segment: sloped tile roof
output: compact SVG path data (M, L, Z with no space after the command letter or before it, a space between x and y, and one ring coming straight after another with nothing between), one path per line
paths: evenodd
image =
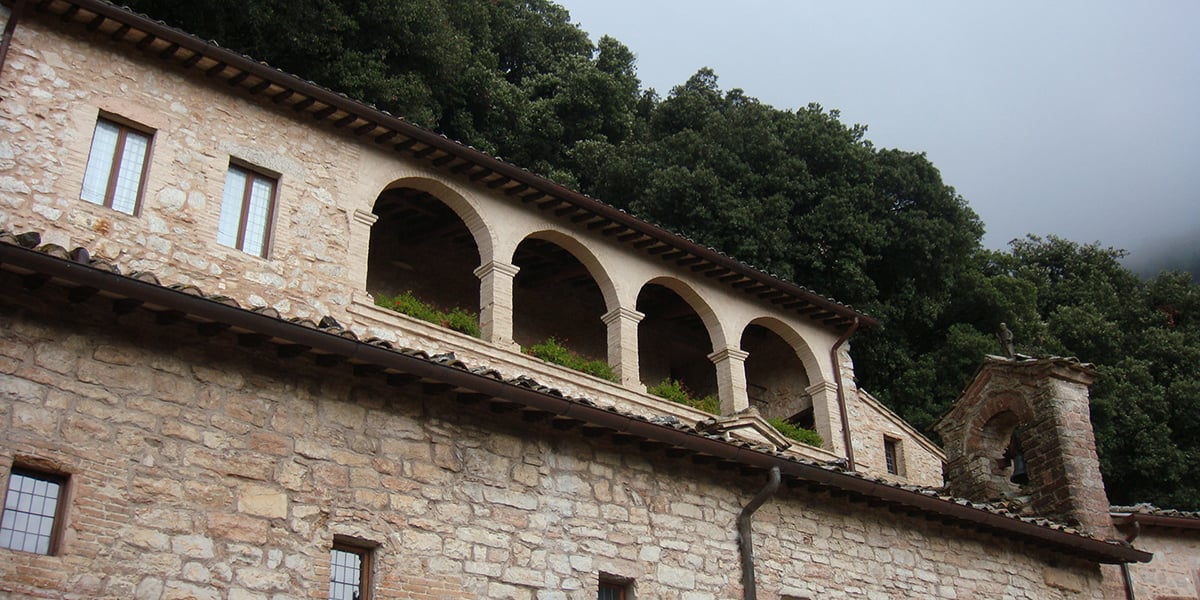
M685 452L697 458L750 470L765 470L776 465L790 484L861 500L871 499L900 512L995 533L1104 563L1147 562L1152 556L1118 540L1100 540L1071 527L1042 518L1022 516L1001 505L974 502L949 496L937 489L900 484L847 471L843 461L823 462L802 458L739 439L704 432L672 416L646 417L606 407L588 398L568 396L561 391L524 376L507 379L495 370L467 365L452 353L429 354L426 350L398 347L377 338L363 339L328 316L319 320L287 318L269 306L244 308L235 300L223 295L207 294L195 286L164 285L152 272L124 273L114 262L93 256L83 247L69 251L54 244L42 245L36 231L17 234L0 230L0 269L64 286L86 298L101 292L132 310L141 309L182 314L199 328L246 330L279 348L281 356L293 357L309 353L318 364L348 364L357 371L374 373L399 382L424 381L448 385L465 399L520 405L525 411L550 413L557 421L598 429L615 437L636 438Z

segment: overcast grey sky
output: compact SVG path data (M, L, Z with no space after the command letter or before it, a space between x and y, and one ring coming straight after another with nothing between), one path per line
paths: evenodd
M884 1L687 0L557 0L595 41L607 33L625 43L638 57L638 72L643 84L664 95L704 65L715 69L722 89L738 88L778 108L795 108L813 102L841 111L843 122L865 124L875 146L926 152L946 181L964 195L986 225L985 245L996 249L1025 234L1054 234L1081 242L1097 241L1144 254L1149 244L1171 241L1200 252L1200 2L1185 0L998 2L947 0L912 2Z

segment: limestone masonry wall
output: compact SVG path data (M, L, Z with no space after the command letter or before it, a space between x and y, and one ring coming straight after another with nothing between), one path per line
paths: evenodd
M1200 600L1200 530L1165 529L1154 527L1142 527L1134 542L1138 548L1155 553L1152 562L1145 565L1129 565L1136 597L1154 600Z
M375 542L375 583L379 598L595 599L599 573L633 578L638 598L714 600L740 596L734 519L763 482L605 441L459 404L449 395L429 395L419 386L397 388L237 348L235 337L202 338L186 325L160 325L141 312L117 318L102 300L86 305L68 304L61 290L20 291L19 279L3 274L0 283L13 291L0 309L0 478L15 462L42 461L70 474L66 528L61 550L55 557L0 550L0 591L17 596L47 594L70 598L325 598L329 549L335 534ZM1063 556L803 490L786 490L767 504L754 518L760 597L853 598L1099 598L1098 569Z

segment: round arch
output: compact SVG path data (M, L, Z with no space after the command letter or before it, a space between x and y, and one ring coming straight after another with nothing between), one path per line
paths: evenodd
M756 325L764 328L777 335L795 351L797 357L801 362L810 385L825 381L818 357L804 338L789 325L778 318L766 316L753 319L742 328L742 335L751 326Z
M639 286L637 297L639 297L648 285L657 285L668 289L681 297L697 314L705 327L714 350L726 347L730 345L728 337L720 320L708 301L707 301L687 283L674 277L663 275L648 279Z
M635 306L644 316L638 326L638 375L643 383L652 386L668 381L675 381L682 385L693 399L722 396L716 365L711 357L713 352L723 350L725 337L710 305L685 283L670 277L657 277L649 280L639 288Z
M480 256L481 263L486 264L494 260L494 253L497 243L494 233L483 218L479 206L455 189L438 180L425 177L409 176L394 180L385 186L373 205L377 204L387 191L405 188L427 193L451 209L466 226L471 233Z
M376 197L371 209L375 216L366 245L365 276L366 291L375 297L376 302L387 305L394 299L401 304L412 301L403 299L409 295L437 310L452 311L455 307L476 313L480 308L480 280L475 273L479 266L490 262L494 245L491 233L476 208L468 198L444 183L424 177L403 177L388 184Z
M614 310L620 306L619 295L615 282L610 276L608 271L589 248L569 234L553 229L542 229L530 233L524 236L521 241L535 239L550 242L562 248L583 265L599 288L604 300L606 311ZM509 256L509 263L515 260L516 249L520 246L520 242L513 248L513 256Z

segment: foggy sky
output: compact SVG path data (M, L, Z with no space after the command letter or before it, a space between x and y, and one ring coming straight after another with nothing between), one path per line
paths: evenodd
M1167 242L1200 251L1200 4L1190 1L923 2L746 0L557 0L595 40L608 33L635 52L640 80L663 96L704 66L713 67L723 90L736 88L779 108L796 108L812 102L841 111L842 122L866 124L874 145L924 152L986 223L985 246L999 249L1024 234L1054 234L1083 243L1096 241L1132 251L1134 262L1154 244Z

